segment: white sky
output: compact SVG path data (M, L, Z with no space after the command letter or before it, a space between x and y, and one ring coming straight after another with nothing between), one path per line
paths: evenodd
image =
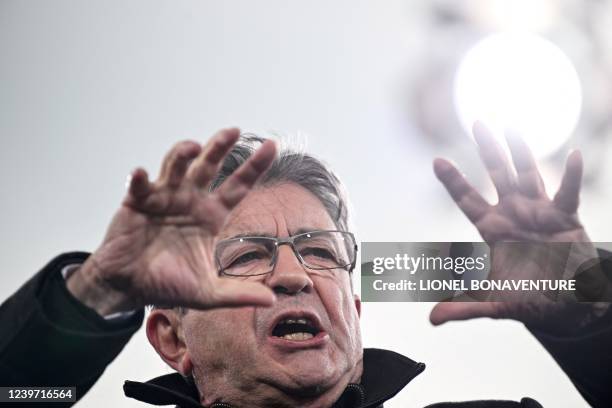
M0 184L2 191L0 206L0 299L6 298L51 258L62 251L95 249L122 196L126 174L140 164L155 174L164 152L177 140L187 138L204 140L221 126L237 125L252 131L275 130L308 133L308 150L324 158L341 175L353 199L357 236L360 241L425 241L478 240L477 234L451 202L432 174L430 162L437 152L424 144L404 113L410 108L401 97L407 78L419 65L411 55L428 40L420 35L418 19L422 1L315 1L305 2L232 0L223 2L203 1L6 1L0 2ZM389 407L420 406L439 401L487 398L515 399L530 395L545 406L577 407L586 405L561 370L519 323L479 320L432 328L427 319L431 304L365 304L363 308L363 332L366 345L392 349L429 364L426 371L390 403ZM169 371L149 346L141 329L78 407L141 407L140 403L123 398L121 386L125 379L144 380ZM608 213L612 203L610 192L592 190L584 192L582 217L594 241L612 240Z

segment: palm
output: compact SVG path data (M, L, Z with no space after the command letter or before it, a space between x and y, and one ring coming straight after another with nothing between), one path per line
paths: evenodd
M565 259L568 265L576 266L596 256L596 251L579 221L577 213L582 167L581 156L575 151L568 159L560 188L552 200L547 196L541 177L530 151L521 139L514 137L508 139L515 173L501 148L481 125L477 124L473 130L482 159L496 188L499 199L497 205L491 205L474 189L450 162L440 159L436 160L434 170L460 208L476 227L491 249L493 262L489 279L558 279L563 276L564 268L559 268ZM493 298L507 302L463 303L449 303L437 305L432 312L432 321L439 323L449 320L486 316L491 317L510 317L525 321L531 320L535 309L544 318L555 310L548 302L537 299L517 298L522 294L514 294L504 298ZM572 249L571 259L567 259L567 254L560 245L534 245L534 243L572 242L577 249ZM507 244L512 240L517 244ZM530 243L521 247L520 243ZM527 316L526 309L531 316Z
M221 306L270 303L272 297L268 289L258 284L232 281L218 277L214 257L213 243L231 210L246 194L274 157L274 145L266 144L214 192L208 192L209 184L222 159L238 137L237 131L230 134L221 134L211 141L203 153L197 144L189 142L178 144L166 157L159 180L150 184L143 169L136 170L132 175L128 195L113 220L102 245L92 256L91 260L103 278L115 290L128 294L134 307L146 304L170 305L205 308Z
M114 269L121 271L127 276L132 276L138 280L139 290L147 293L147 302L158 304L172 304L176 295L190 300L198 298L197 288L203 283L210 287L216 278L216 268L212 260L214 234L209 228L197 224L193 216L186 214L181 216L153 217L127 209L121 209L121 214L116 220L118 225L123 225L117 236L107 236L107 244L114 249L113 258L122 262L121 267ZM125 246L121 246L120 242L130 242Z
M576 241L584 235L584 231L577 218L576 214L571 214L559 209L552 200L545 196L536 198L528 197L519 191L516 191L503 197L497 205L491 206L475 224L484 239L488 242L493 242L504 240L547 242L555 242Z

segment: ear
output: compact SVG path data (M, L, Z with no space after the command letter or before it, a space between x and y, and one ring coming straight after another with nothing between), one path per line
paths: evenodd
M150 343L162 359L175 370L186 376L192 373L193 367L189 353L185 342L180 318L178 314L175 310L165 309L153 309L148 318L146 324L146 331L147 337Z
M354 300L356 309L359 317L361 316L361 301L359 295L355 294L354 295Z

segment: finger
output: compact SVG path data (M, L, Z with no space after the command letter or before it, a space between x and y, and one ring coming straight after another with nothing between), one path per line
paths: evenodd
M432 324L437 326L450 321L462 320L466 320L474 318L485 317L498 318L498 305L494 302L440 302L433 308L430 314L430 320Z
M553 200L555 205L562 210L572 214L577 211L579 204L579 198L583 169L583 162L581 153L577 150L573 150L567 158L564 174L561 181L560 187Z
M273 141L267 139L257 151L230 176L221 186L218 190L219 197L224 206L228 209L233 208L248 193L255 183L271 164L276 156L276 147Z
M455 166L446 160L438 158L434 160L434 172L445 187L453 199L472 223L475 223L483 217L486 212L490 210L491 206L486 201L469 183L461 173L457 169Z
M507 156L499 144L494 138L490 131L480 122L476 122L473 128L473 132L475 140L479 147L479 153L495 187L498 195L500 198L514 190L514 178L508 160Z
M221 278L216 285L214 299L215 306L269 306L273 304L276 298L272 290L264 285L260 283L241 281Z
M544 184L531 150L520 135L513 132L507 132L506 138L511 154L512 160L516 169L518 185L519 190L524 194L531 197L537 197L545 195L545 191Z
M141 168L136 168L131 174L128 181L128 195L126 199L126 204L133 205L143 203L147 198L153 191L153 187L150 183L148 179L148 175L146 171Z
M201 152L201 147L198 143L191 141L183 141L176 144L167 155L162 166L162 170L160 176L160 182L168 187L175 188L181 184L190 162Z
M187 178L193 181L195 185L202 188L206 186L219 170L222 164L222 160L240 137L240 130L237 128L230 128L219 131L205 146L202 152L198 157L190 166L188 171Z

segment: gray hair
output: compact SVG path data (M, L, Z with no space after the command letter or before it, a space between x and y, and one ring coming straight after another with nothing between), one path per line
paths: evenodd
M306 153L288 148L281 148L277 157L258 182L259 185L267 186L284 182L292 182L306 189L319 199L334 222L338 230L348 231L349 224L348 201L343 187L337 176L320 160ZM243 134L239 140L225 158L221 169L211 184L210 189L212 191L218 188L228 176L247 160L266 139L253 134Z

